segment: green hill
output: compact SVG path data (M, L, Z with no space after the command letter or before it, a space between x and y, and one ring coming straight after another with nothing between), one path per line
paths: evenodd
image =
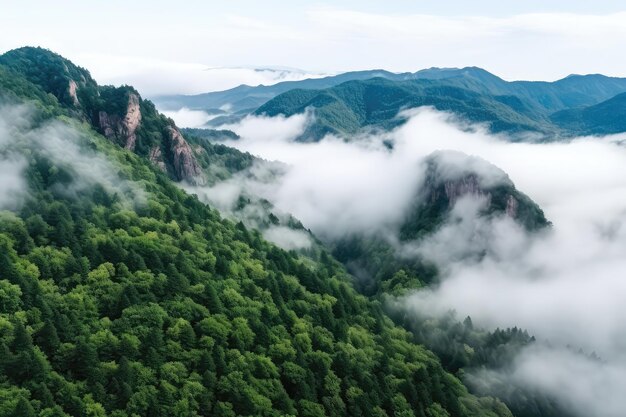
M333 254L354 273L360 276L361 290L366 294L382 294L400 295L410 290L430 284L437 280L437 271L429 262L418 255L406 257L397 249L397 245L418 244L445 225L455 205L460 199L468 197L485 200L485 206L478 212L478 216L484 218L509 218L528 231L536 231L549 227L549 223L540 207L527 196L518 190L506 174L498 168L481 159L450 151L441 151L430 155L425 162L425 178L408 209L393 234L399 237L399 242L389 241L387 232L382 234L349 236L334 243Z
M1 120L0 163L18 163L24 187L20 196L1 195L12 200L14 210L0 213L0 416L315 416L511 416L507 408L497 400L471 396L457 378L444 371L435 355L413 342L410 334L393 324L377 302L357 294L342 266L325 253L319 261L306 260L266 242L258 232L227 220L173 183L190 162L175 151L188 146L203 176L212 163L224 163L224 152L204 153L187 142L171 122L154 112L152 104L141 99L131 87L102 87L92 84L88 76L48 51L29 48L0 57ZM37 68L57 68L42 78ZM172 155L155 158L153 148ZM103 112L110 123L101 123Z
M256 114L264 114L270 116L281 114L288 116L303 112L307 109L314 109L315 120L301 139L306 141L318 140L328 133L343 135L354 133L365 127L386 129L400 125L404 121L396 116L401 110L424 106L431 106L439 110L455 113L472 122L488 124L493 131L521 132L530 131L544 132L550 130L550 124L542 119L535 118L535 113L516 97L500 96L489 96L466 89L428 80L415 80L396 82L378 78L364 81L350 81L326 90L292 90L276 97L257 109Z
M270 86L250 86L244 85L228 90L188 96L181 95L156 97L155 101L160 108L174 110L186 107L195 110L202 110L221 115L208 122L212 126L236 122L259 107L273 115L274 106L282 107L285 113L293 113L295 109L286 105L285 101L300 106L304 103L300 100L295 100L294 95L312 98L309 94L293 90L332 90L328 93L334 95L333 88L350 81L367 81L378 77L393 83L419 80L430 81L431 87L463 89L480 95L483 102L498 102L509 108L492 109L493 105L476 101L474 96L459 99L468 101L462 106L442 103L448 100L459 100L452 91L449 97L444 89L433 93L433 97L426 97L415 101L415 106L427 101L432 105L438 105L452 111L458 111L472 121L489 122L496 125L494 130L516 132L520 129L540 130L549 133L557 131L558 127L551 124L548 116L552 113L566 109L594 105L626 91L626 79L604 76L599 74L583 75L572 75L554 82L532 81L506 81L483 69L475 67L460 68L430 68L411 73L394 73L383 70L357 71L322 78L278 83ZM337 104L336 110L326 109L322 112L324 120L311 133L340 131L354 124L355 120L340 120L341 105ZM278 96L282 104L268 103ZM468 112L472 108L478 113L492 113L479 115ZM534 123L529 123L523 117L530 117ZM421 90L417 95L430 94ZM352 109L352 103L347 102L348 108ZM282 97L285 93L292 97Z
M158 96L153 98L154 102L161 108L170 110L185 107L195 110L214 110L227 107L228 112L236 113L252 111L276 96L293 89L323 89L332 87L347 81L358 80L364 80L378 77L394 79L406 79L411 74L396 74L382 70L371 70L342 73L338 75L297 81L287 81L267 86L263 85L255 86L242 85L228 90L194 95L180 95Z
M580 108L565 110L554 113L551 117L552 121L562 128L575 134L596 135L602 135L620 133L626 131L626 93L623 93L601 103L591 106Z

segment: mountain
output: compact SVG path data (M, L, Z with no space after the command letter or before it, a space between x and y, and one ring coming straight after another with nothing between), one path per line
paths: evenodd
M487 124L493 133L506 132L514 135L523 132L534 133L544 137L554 137L581 134L625 131L618 120L607 120L613 116L599 117L600 113L612 110L614 106L619 107L620 94L626 91L626 79L608 77L601 75L572 76L553 82L505 81L482 69L473 67L460 69L435 69L423 70L406 77L410 79L402 81L381 78L348 82L323 90L301 89L291 90L277 96L257 109L255 113L271 116L282 114L289 116L310 109L314 111L315 119L301 139L305 141L318 140L326 134L346 135L355 133L364 128L390 129L404 122L396 116L401 110L421 106L432 106L439 110L452 112L469 122ZM597 104L618 95L615 100L604 105ZM594 106L585 111L578 109L578 106ZM602 130L601 123L611 126ZM599 125L594 129L592 119Z
M551 226L541 208L527 196L519 191L503 171L481 159L450 151L433 153L425 162L425 177L403 219L394 228L377 233L348 236L331 244L333 254L357 277L359 291L383 302L394 321L412 332L416 341L436 353L445 369L458 375L468 375L488 369L496 372L508 369L519 353L534 343L535 339L526 332L517 328L500 329L490 332L473 325L470 317L460 318L453 311L442 317L417 314L414 310L409 312L404 297L412 294L418 289L439 284L439 272L419 248L428 248L430 240L440 232L445 236L448 224L455 224L455 232L466 231L469 235L457 236L458 241L476 241L461 253L456 253L454 241L436 246L437 256L471 262L484 257L486 248L479 242L491 232L489 225L490 220L510 221L532 233L543 231ZM558 403L548 394L504 381L491 381L490 389L495 389L516 417L572 417L577 414L566 405ZM489 391L483 380L465 380L474 394ZM467 227L456 227L463 222Z
M575 134L594 135L602 135L619 133L626 131L626 93L622 93L610 99L595 105L591 106L560 111L551 115L551 120L562 128Z
M524 132L529 131L546 132L551 130L550 123L538 116L518 98L507 96L489 96L455 86L443 85L437 81L425 80L393 81L377 78L364 81L350 81L325 90L291 90L276 97L257 109L255 113L261 115L274 116L281 114L288 116L313 108L315 119L300 139L305 141L318 140L328 133L341 135L352 134L365 127L388 129L399 125L405 121L397 116L401 110L424 106L432 106L439 110L456 113L472 122L488 124L494 132Z
M0 211L0 416L325 416L512 416L504 404L495 399L473 397L453 374L445 372L435 355L412 341L411 334L394 325L377 302L356 293L344 268L325 252L319 261L305 259L266 242L258 232L222 218L218 213L181 189L175 181L188 180L186 168L206 175L213 161L223 161L224 150L212 154L185 138L171 121L161 116L130 87L103 87L93 83L87 73L48 50L24 48L0 56L0 169L13 175L3 177L0 206L11 211ZM231 157L246 157L231 151Z
M530 81L506 81L478 67L466 67L464 68L433 68L421 70L414 73L395 73L383 70L356 71L317 79L283 82L268 86L250 86L244 85L228 90L188 96L180 95L155 97L154 100L158 107L168 110L176 110L184 107L194 110L202 110L225 115L210 121L212 126L235 121L258 108L279 95L294 90L320 90L332 88L347 81L362 81L380 78L392 81L429 80L440 86L456 87L483 95L493 96L518 111L538 119L544 119L551 113L565 109L596 104L626 91L626 79L603 76L599 74L585 75L572 75L554 82Z
M550 226L541 208L527 196L518 190L506 174L498 168L479 158L452 151L439 151L429 156L424 163L425 176L403 218L391 233L349 236L333 244L333 255L359 277L363 292L367 294L386 293L397 295L436 281L438 272L421 255L403 256L398 246L406 245L417 246L445 226L448 221L462 221L454 211L458 202L468 198L482 202L475 213L470 210L469 215L484 219L509 218L529 232L538 231ZM473 248L466 256L482 256L480 248ZM397 242L388 238L389 234L399 237Z
M194 110L211 110L223 108L229 113L250 112L276 96L293 89L322 89L332 87L347 81L368 79L379 77L399 80L411 76L407 74L397 74L382 70L368 70L343 73L338 75L297 81L286 81L267 86L263 85L255 86L242 85L228 90L194 95L181 95L159 96L152 98L156 105L165 110L175 110L184 107Z
M133 87L98 86L86 70L76 66L69 61L44 49L27 47L9 51L0 57L0 64L11 71L19 74L45 92L55 97L60 105L64 106L62 111L71 116L77 117L91 124L95 129L114 142L142 156L147 156L157 166L178 180L184 180L192 182L203 181L200 168L193 151L172 121L159 114L152 103L143 99Z

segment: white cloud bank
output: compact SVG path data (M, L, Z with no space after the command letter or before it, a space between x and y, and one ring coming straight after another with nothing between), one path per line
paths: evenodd
M291 166L275 187L260 191L280 209L293 214L322 238L331 239L356 231L380 231L400 220L409 201L419 187L423 176L422 159L436 150L454 150L483 158L506 171L517 187L536 201L553 223L552 230L535 236L529 235L506 217L489 221L476 219L476 202L461 199L455 208L454 220L416 248L439 265L443 275L441 286L417 293L405 302L418 312L443 313L452 308L487 328L520 326L542 339L549 339L554 349L525 351L514 365L513 373L505 376L555 395L585 415L616 417L622 412L616 400L626 384L626 308L623 302L626 297L626 149L621 143L625 136L579 138L568 142L540 144L512 143L504 136L489 135L480 127L471 132L458 129L449 115L426 109L413 111L407 123L384 137L368 137L349 143L330 137L316 144L299 144L292 141L306 126L306 116L273 119L250 117L230 127L243 137L234 146L269 159L287 162ZM597 352L605 362L592 361L559 347L568 344ZM395 146L392 152L381 145L382 139L394 139ZM466 258L467 254L485 252L487 256Z

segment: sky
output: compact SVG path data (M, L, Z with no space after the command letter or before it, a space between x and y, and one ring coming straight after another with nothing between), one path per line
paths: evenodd
M594 1L451 1L401 0L381 2L344 0L332 2L304 1L293 2L240 0L227 2L193 0L181 2L159 0L111 1L104 2L25 0L4 7L0 19L3 35L0 39L0 52L27 45L42 46L58 52L90 70L99 83L133 84L146 96L176 93L188 94L226 89L244 83L257 85L353 70L380 68L398 72L434 67L480 66L506 79L554 80L575 73L599 73L626 77L626 58L622 52L626 39L626 6L623 1L604 0ZM284 69L280 71L252 71L258 67Z

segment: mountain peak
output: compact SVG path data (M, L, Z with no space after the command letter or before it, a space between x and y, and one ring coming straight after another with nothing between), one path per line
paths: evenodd
M96 88L97 83L91 76L88 70L76 65L69 60L56 53L41 47L33 47L29 46L11 50L0 56L0 64L26 77L29 81L57 97L60 103L71 106L80 106L80 97L79 90Z

